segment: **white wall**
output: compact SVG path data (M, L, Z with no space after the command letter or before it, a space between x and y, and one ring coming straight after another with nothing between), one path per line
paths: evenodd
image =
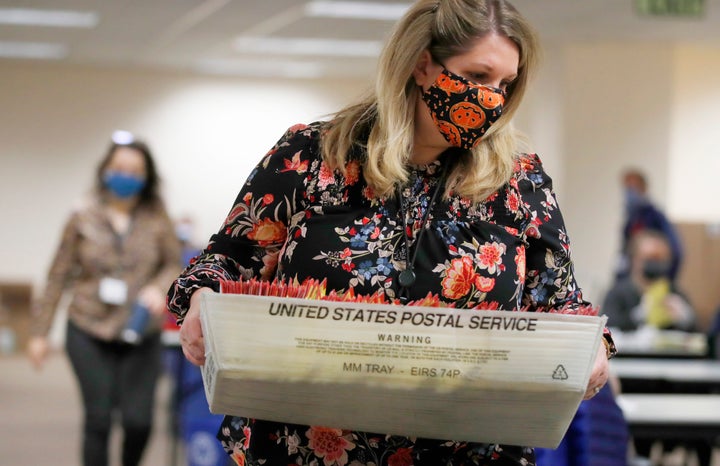
M524 100L515 118L515 125L529 138L531 150L539 155L546 171L553 180L556 194L561 204L565 196L563 179L565 175L564 123L564 111L565 77L563 72L564 64L564 49L560 44L548 43L543 48L540 70L531 83Z
M288 127L295 123L319 119L343 105L362 91L366 82L302 82L228 79L133 71L24 64L0 65L0 219L0 280L42 282L59 239L62 226L73 205L91 186L96 167L108 145L112 131L119 128L128 130L147 140L155 154L169 208L173 216L190 214L197 220L199 240L203 243L219 227L242 183L252 168Z
M669 175L667 197L668 211L673 218L680 221L720 223L720 183L718 179L720 172L720 87L717 83L720 75L720 47L701 47L679 46L676 50L676 62L675 85L672 105L674 110L671 129Z

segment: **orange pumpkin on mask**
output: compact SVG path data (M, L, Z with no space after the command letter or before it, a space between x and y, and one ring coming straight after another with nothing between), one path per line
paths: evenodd
M503 104L504 104L504 98L499 94L485 90L482 90L478 95L478 101L481 106L487 109L493 109Z
M461 143L461 138L459 130L454 126L446 121L436 120L436 123L440 131L451 145L456 147L460 147Z
M454 93L460 93L464 92L467 88L466 84L458 80L451 78L445 74L441 74L436 80L435 85L440 89L444 91L449 94Z
M485 113L477 105L467 102L461 102L456 104L451 108L449 113L451 121L456 125L465 128L470 128L472 129L481 127L485 123L486 119Z

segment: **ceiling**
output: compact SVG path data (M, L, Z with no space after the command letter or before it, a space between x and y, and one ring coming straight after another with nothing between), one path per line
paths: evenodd
M133 67L153 67L195 72L253 76L280 76L304 78L327 76L364 77L374 69L377 48L393 24L390 20L346 19L308 16L305 0L0 0L0 8L30 8L92 12L98 14L95 27L61 27L0 24L0 52L4 44L32 42L55 47L56 61L72 64ZM564 42L621 40L630 41L696 42L720 47L720 0L706 0L706 13L701 19L650 18L638 16L633 9L634 0L514 0L516 7L527 16L539 32L543 41ZM344 40L341 53L325 49L311 54L293 54L286 52L295 45L306 50L318 43L304 44L301 39L329 39ZM258 37L293 40L283 46L286 53L277 53L267 49L276 43L242 43L241 37ZM403 0L366 0L392 7Z

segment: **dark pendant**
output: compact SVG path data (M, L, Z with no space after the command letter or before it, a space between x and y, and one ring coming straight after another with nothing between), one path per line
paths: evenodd
M401 287L405 288L409 288L414 284L416 280L416 276L415 272L411 269L407 269L400 272L398 277L398 281Z

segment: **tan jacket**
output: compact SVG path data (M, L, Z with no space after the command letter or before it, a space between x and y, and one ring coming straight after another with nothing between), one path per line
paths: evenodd
M61 241L49 271L45 290L34 306L35 320L32 334L42 336L47 335L59 303L65 291L73 292L68 311L68 317L77 326L95 337L105 340L115 340L129 318L134 298L140 289L149 284L156 285L164 293L181 270L181 248L175 233L173 224L161 203L138 206L133 214L129 232L122 239L114 232L99 200L88 202L70 216L63 232ZM105 304L99 297L99 283L105 276L123 280L127 285L128 299L125 305ZM161 319L155 319L153 326L160 329Z

